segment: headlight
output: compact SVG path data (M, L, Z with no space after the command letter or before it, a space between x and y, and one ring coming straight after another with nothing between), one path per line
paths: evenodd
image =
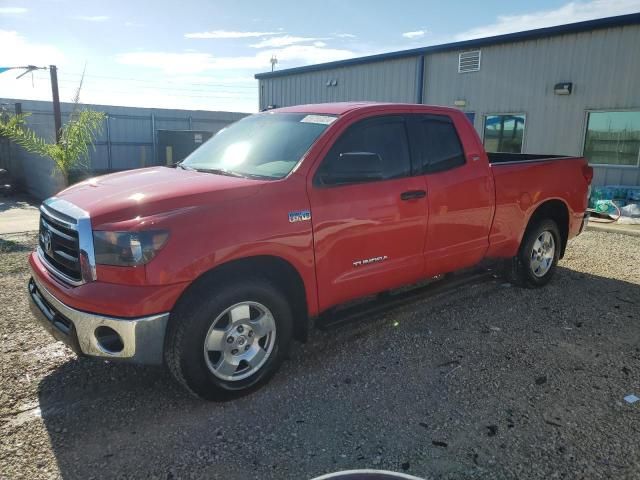
M120 266L133 266L142 265L148 263L166 243L169 235L168 231L158 230L153 231L125 232L94 231L93 234L96 264Z

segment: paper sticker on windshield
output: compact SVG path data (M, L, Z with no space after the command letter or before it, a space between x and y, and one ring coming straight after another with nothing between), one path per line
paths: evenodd
M307 115L299 121L306 123L312 123L316 124L329 125L334 122L338 118L333 116L319 115Z

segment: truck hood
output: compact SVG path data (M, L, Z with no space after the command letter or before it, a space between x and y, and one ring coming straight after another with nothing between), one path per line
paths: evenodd
M265 181L198 172L178 168L152 167L137 170L121 172L92 178L65 189L56 196L66 200L88 212L94 228L102 228L114 223L127 223L131 220L165 214L183 209L218 207L222 204L243 198L258 192Z

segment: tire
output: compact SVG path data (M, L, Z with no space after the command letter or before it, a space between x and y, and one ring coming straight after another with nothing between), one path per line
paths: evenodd
M236 398L252 392L268 381L275 373L288 353L292 335L292 313L285 295L274 285L266 279L258 278L234 281L226 284L216 283L204 283L186 294L172 312L166 334L164 351L165 363L175 379L192 394L205 399L221 401Z
M562 245L562 241L557 224L553 220L545 219L535 223L528 227L522 240L516 263L516 277L523 286L532 288L541 287L547 284L555 273Z

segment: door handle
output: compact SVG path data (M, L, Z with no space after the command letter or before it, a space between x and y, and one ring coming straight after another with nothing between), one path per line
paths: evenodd
M415 199L422 198L426 197L427 193L426 190L412 190L408 191L402 192L400 196L401 200L410 200Z

